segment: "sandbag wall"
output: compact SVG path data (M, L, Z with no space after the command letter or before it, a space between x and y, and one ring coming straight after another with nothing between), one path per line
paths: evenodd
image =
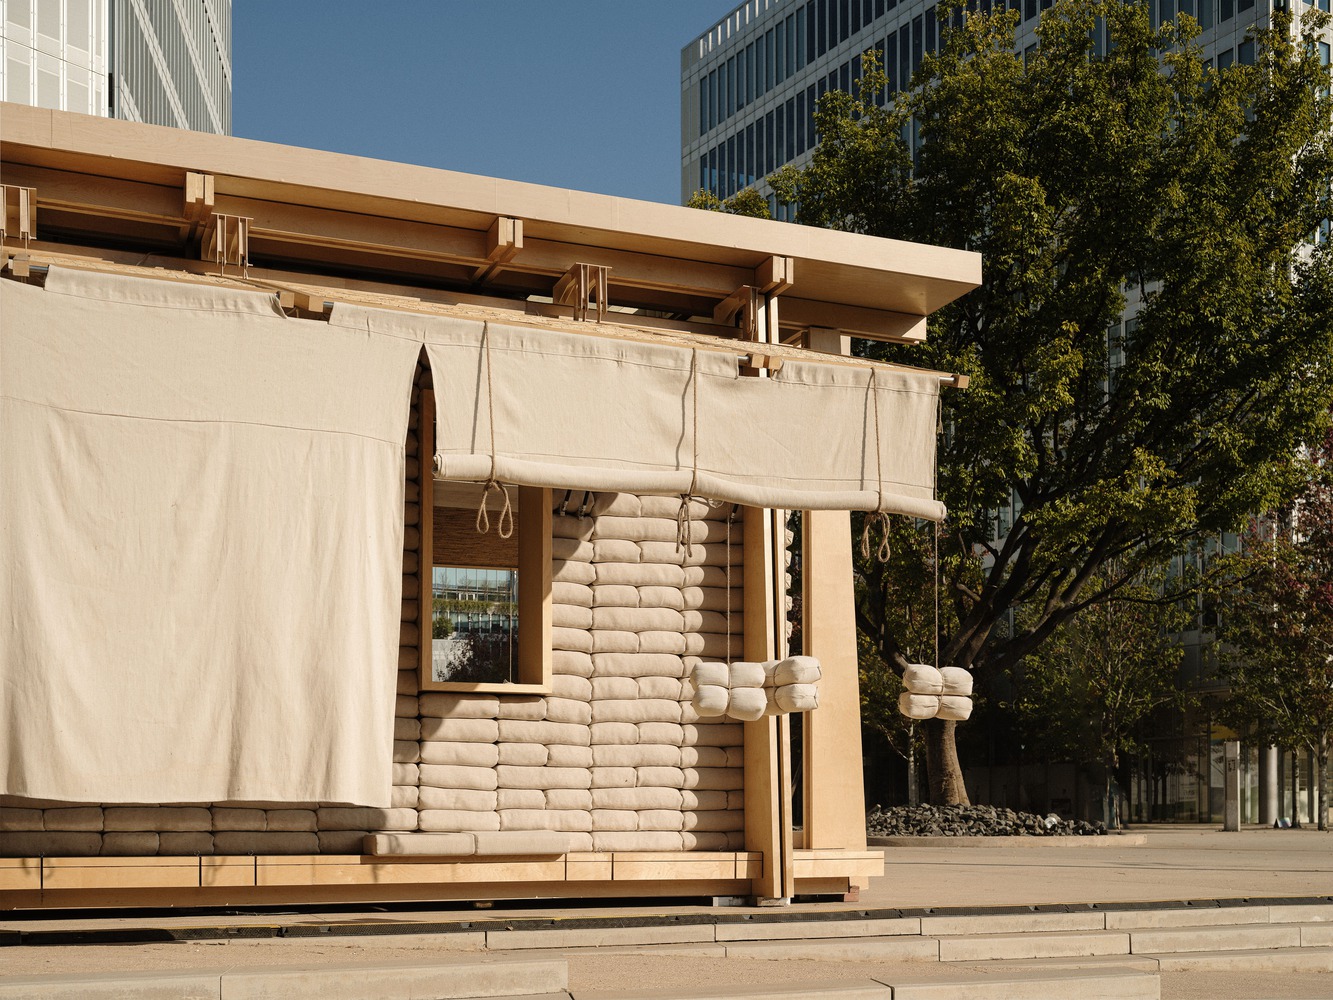
M407 443L402 643L398 665L392 801L388 810L300 803L101 805L0 797L0 856L359 854L367 832L553 830L569 833L572 850L621 851L731 850L743 847L742 726L726 720L699 720L690 705L689 670L700 658L731 660L742 655L741 532L739 519L727 530L731 508L691 504L691 551L676 548L678 498L575 494L564 515L553 516L553 691L548 698L419 691L418 670L422 626L418 595L421 470L414 389L413 413Z
M419 829L426 832L552 830L570 834L572 850L617 851L727 850L743 847L743 727L725 720L699 720L690 705L689 670L700 657L727 658L728 556L730 560L731 655L742 653L740 520L736 520L728 547L726 517L731 510L692 504L692 550L683 554L676 545L678 498L601 494L586 499L576 492L563 515L553 515L553 690L550 697L516 697L423 692L419 697L420 732L418 768Z

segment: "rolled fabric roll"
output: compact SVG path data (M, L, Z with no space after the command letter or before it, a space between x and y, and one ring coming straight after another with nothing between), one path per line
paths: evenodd
M905 691L900 694L899 701L899 712L910 719L921 720L934 718L938 712L940 704L940 697L936 695L915 694Z
M940 706L937 714L938 718L955 721L965 721L970 717L973 705L971 698L965 696L945 695L940 697Z
M818 688L812 684L793 684L778 687L775 692L775 700L780 709L784 712L799 712L812 711L818 707Z
M715 686L726 688L730 686L730 668L728 664L717 662L700 662L693 668L692 676L696 686Z
M942 695L969 697L973 692L973 677L970 671L964 668L948 666L940 669L943 687L942 688Z
M928 664L908 664L903 677L903 684L905 689L912 694L929 695L940 695L943 690L943 681L941 673L937 668Z
M725 715L728 709L730 697L730 693L727 688L716 685L708 684L697 686L692 701L692 706L700 717L716 717Z
M762 665L765 672L764 687L768 689L775 689L777 685L775 678L775 673L777 666L783 661L775 660L765 661Z
M748 688L762 688L764 684L765 674L763 663L747 662L735 662L730 665L730 686L733 690Z
M821 667L817 658L806 656L791 656L776 664L773 671L774 684L778 687L796 684L813 684L821 678Z
M730 698L726 713L730 717L739 721L754 721L763 717L768 700L765 692L761 686L754 687L734 688L730 691Z

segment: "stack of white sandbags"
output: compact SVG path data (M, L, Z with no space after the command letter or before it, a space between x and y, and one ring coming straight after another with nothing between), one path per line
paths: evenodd
M899 698L899 711L909 719L924 720L935 718L962 722L969 718L972 710L973 677L969 670L957 667L936 668L928 664L908 664L902 680L904 689Z
M726 663L700 662L692 671L693 696L691 703L701 717L728 717L740 721L755 721L764 716L809 711L818 707L818 682L822 674L818 660L807 656L793 656L782 660Z

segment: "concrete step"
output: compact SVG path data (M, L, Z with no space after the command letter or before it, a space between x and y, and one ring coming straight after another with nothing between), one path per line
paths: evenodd
M1129 931L1131 952L1135 954L1157 954L1181 952L1208 952L1261 949L1297 948L1301 946L1301 924L1256 925L1223 925L1138 929Z
M372 995L378 1000L415 1000L425 996L438 1000L476 1000L480 998L567 997L568 969L565 960L499 957L444 963L325 964L266 968L242 968L148 973L96 973L72 976L52 975L0 977L0 1000L274 1000L361 1000Z
M892 1000L893 990L885 984L872 980L834 982L826 981L811 981L754 987L734 985L708 989L692 990L687 986L661 990L605 990L582 991L572 994L574 1000L729 1000L749 998L756 1000L803 1000L810 997L819 1000Z
M1127 969L1108 968L1064 971L1056 970L1010 970L951 976L947 979L928 979L914 980L908 977L885 977L892 989L893 1000L1049 1000L1056 997L1083 1000L1160 1000L1160 978L1153 973Z
M1003 934L1036 931L1081 931L1106 929L1105 914L1095 911L1077 911L1073 912L1030 912L1026 913L926 916L920 917L921 933L928 935Z
M616 927L611 926L571 928L556 926L550 928L509 930L503 929L485 929L485 945L487 950L498 951L533 949L557 949L656 944L713 943L715 929L712 924L696 924Z
M740 957L770 959L805 959L821 961L860 962L937 962L939 958L939 944L935 939L915 936L904 937L801 940L726 942L726 958Z
M1214 971L1333 972L1333 947L1307 947L1301 948L1260 949L1196 952L1183 952L1141 956L1157 960L1159 972Z
M1053 997L1067 997L1082 1000L1160 1000L1158 975L1130 969L1103 969L1082 971L1016 970L994 973L960 972L918 978L909 973L890 973L868 980L790 983L779 986L731 987L692 990L687 987L658 990L575 991L572 1000L726 1000L750 998L841 1000L1049 1000Z
M1131 936L1126 931L1037 931L997 934L975 934L938 937L940 960L949 962L1115 955L1126 955L1130 953Z

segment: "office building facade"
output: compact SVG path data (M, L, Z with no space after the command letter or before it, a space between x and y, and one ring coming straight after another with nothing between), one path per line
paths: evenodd
M0 93L7 102L222 134L231 134L231 0L0 0Z
M725 198L750 185L769 197L776 218L789 219L791 207L777 205L764 178L783 164L805 165L818 141L814 116L819 98L832 89L857 93L863 52L876 50L892 91L905 89L926 53L936 51L942 28L936 0L748 0L682 49L681 110L682 140L682 202L701 189ZM1183 12L1198 19L1205 56L1220 67L1255 60L1255 44L1247 36L1255 26L1266 27L1283 0L1149 0L1154 25ZM1035 46L1040 13L1054 0L1009 0L1021 18L1015 43L1022 52ZM993 0L972 0L968 7L989 13ZM1093 45L1098 53L1105 51L1105 32L1100 26ZM1295 0L1298 15L1311 6ZM1330 0L1317 0L1316 6L1328 11ZM1328 59L1327 38L1320 49Z

